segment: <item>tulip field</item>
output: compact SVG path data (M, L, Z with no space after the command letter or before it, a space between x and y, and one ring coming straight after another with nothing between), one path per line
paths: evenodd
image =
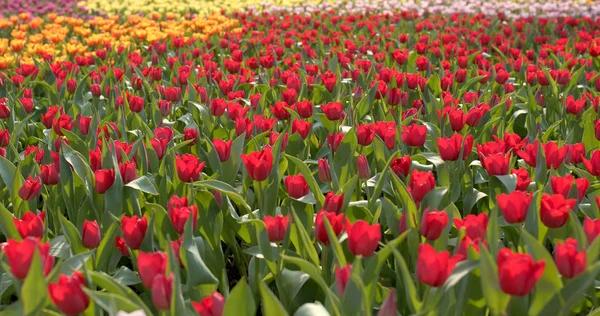
M174 315L228 316L331 315L600 315L600 73L600 2L537 0L323 1L89 0L0 0L0 315Z

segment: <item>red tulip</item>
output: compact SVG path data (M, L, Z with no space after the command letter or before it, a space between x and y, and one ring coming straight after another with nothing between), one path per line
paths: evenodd
M102 94L102 90L99 84L92 84L90 87L90 91L93 97L100 97Z
M404 177L408 176L409 171L411 166L411 160L410 155L406 155L402 157L395 157L392 161L390 167L393 172L398 176L403 175Z
M218 117L222 116L225 112L227 105L227 101L226 101L222 99L213 99L210 104L210 110L212 115Z
M467 158L470 154L472 150L473 144L473 139L472 135L468 135L468 136L464 138L464 147L463 144L463 139L462 135L458 134L454 134L449 138L439 138L437 139L440 156L444 161L454 161L459 160L461 148L463 151L463 160Z
M164 252L158 251L154 253L148 253L140 251L137 262L139 274L143 284L147 289L152 289L152 284L154 280L157 275L164 275L166 271L168 261L167 256Z
M327 142L329 147L331 148L332 152L336 152L338 147L339 147L342 142L345 135L346 134L340 133L335 133L327 136Z
M191 142L187 145L191 146L197 143L198 139L198 130L195 128L188 128L184 129L184 141L186 141L191 140Z
M40 257L45 276L52 270L54 263L54 256L49 255L50 245L48 242L41 244L37 238L28 237L19 242L10 238L3 250L4 254L7 259L9 265L12 273L15 278L22 280L27 276L34 255L34 251L37 249Z
M562 197L568 198L570 192L573 185L574 177L570 174L564 177L552 176L551 177L551 184L552 190L554 194L560 194L564 196Z
M351 265L347 265L341 268L337 265L335 265L335 283L337 292L340 297L343 297L348 281L349 280L351 275L352 267Z
M569 237L563 243L557 242L554 253L554 259L560 274L567 278L574 278L586 269L586 250L578 251L578 244L577 240Z
M291 130L292 134L297 133L302 139L306 139L310 131L310 123L306 121L297 119L292 122L292 128Z
M264 222L267 230L268 236L270 242L279 242L283 240L285 236L288 225L289 216L284 216L279 214L274 217L268 216L264 216Z
M138 216L126 217L128 216L124 216L121 220L121 226L122 232L126 245L130 248L135 250L139 249L141 245L146 234L146 231L148 226L148 222L146 217L139 218Z
M124 184L126 184L136 179L137 177L137 171L136 162L134 161L129 161L131 162L119 163L119 168L121 177Z
M84 312L89 305L89 298L85 292L81 289L86 285L83 275L76 270L71 278L61 273L58 282L48 284L48 291L52 301L58 308L63 313L67 315L77 315Z
M318 173L319 179L323 182L330 182L331 180L331 172L327 158L321 158L319 159L318 160Z
M473 240L469 236L465 236L460 242L457 248L456 247L455 255L460 255L464 257L462 258L467 258L468 255L467 255L469 247L473 247L473 248L478 254L480 251L479 247L480 241L483 246L487 248L487 242L484 240L478 238Z
M461 229L464 227L466 232L466 236L469 236L472 240L479 239L485 239L486 235L488 220L488 215L485 213L480 213L479 215L469 214L464 219L454 218L453 221L457 229Z
M45 213L40 211L39 215L29 211L23 215L21 220L14 218L13 219L14 224L18 231L21 238L32 237L38 238L42 238L44 234L44 229Z
M559 149L557 144L551 141L544 144L543 145L544 152L546 157L546 163L548 169L553 168L558 169L566 157L567 152L567 148L564 147Z
M517 155L521 158L530 166L534 168L537 166L537 157L539 144L537 140L532 144L529 144L525 146L525 150L521 150L517 152Z
M348 222L343 213L338 215L332 212L328 212L324 210L320 210L315 219L315 233L317 240L328 246L329 242L330 242L324 222L324 217L326 217L333 229L335 235L337 236L341 234Z
M362 146L367 146L371 144L374 138L375 134L375 129L374 125L370 124L362 124L358 126L357 131L357 136L358 144Z
M585 178L577 178L575 181L577 191L578 195L578 200L581 201L585 195L590 185L589 181Z
M420 126L416 124L411 124L413 125L403 126L402 141L409 146L414 147L421 147L425 144L427 133L427 126Z
M139 113L144 109L144 103L145 103L144 99L138 96L133 96L132 98L128 100L129 106L129 108L132 112Z
M302 101L296 102L293 107L299 115L302 118L306 119L312 117L313 111L313 105L311 101L309 100L304 100Z
M497 195L497 200L499 208L503 216L508 223L521 223L525 221L529 207L531 203L532 199L532 195L527 193L523 191L514 191L509 194L501 194Z
M171 110L171 104L169 101L165 100L159 100L157 105L159 109L159 111L162 117L166 117L170 114Z
M527 191L528 187L532 180L529 176L528 170L524 168L521 168L517 169L512 169L511 174L515 174L517 177L517 182L515 190L523 191Z
M225 299L221 294L217 292L213 292L210 296L204 297L199 303L192 301L192 305L195 310L199 316L221 316L223 313L225 303Z
M510 164L510 154L505 154L497 153L484 158L483 165L486 170L490 176L494 176L507 175L509 170Z
M100 228L96 220L90 221L84 220L84 223L82 233L82 242L85 248L89 249L93 249L97 248L101 240L101 235Z
M524 296L529 294L544 272L545 265L545 261L541 260L535 263L529 254L513 253L509 248L504 248L499 251L497 258L498 262L498 270L500 287L507 294L518 296Z
M220 139L213 139L213 144L221 162L225 162L225 161L229 160L231 147L232 143L232 140L227 141L227 142Z
M280 121L284 121L290 118L291 117L291 113L287 111L290 109L289 105L285 102L281 101L274 103L274 106L270 107L271 110L274 116Z
M575 199L565 199L563 195L557 194L552 195L544 194L541 199L540 216L541 221L545 225L550 228L556 228L561 227L565 224L569 217L569 213L570 209L574 209L576 201Z
M39 176L34 177L28 176L24 183L22 185L18 192L20 198L26 201L32 200L34 198L40 193L42 184L41 185L41 180Z
M344 200L344 194L338 195L337 195L332 192L330 192L326 194L324 203L323 208L325 211L330 212L337 214L341 212L343 206Z
M380 224L369 225L365 220L357 220L351 227L348 232L348 247L351 253L355 255L360 255L366 257L370 257L375 251L381 238L381 233Z
M129 250L128 252L127 246L124 239L118 236L115 239L115 244L116 248L120 251L122 255L128 257L129 255Z
M152 301L155 307L159 310L168 310L171 305L173 286L174 275L170 272L169 278L163 274L158 274L155 278L152 283Z
M600 219L595 219L593 220L585 216L583 224L583 228L589 243L593 243L596 238L600 235ZM595 199L598 200L598 197Z
M308 185L303 175L299 174L297 175L287 176L284 180L285 185L288 193L290 197L297 199L301 198L308 194L309 190Z
M448 223L448 216L446 212L442 211L431 211L427 208L424 212L421 221L419 233L423 236L428 240L432 241L438 239L441 235L444 229Z
M97 193L102 194L103 194L113 185L115 178L114 170L112 169L101 169L94 172L95 176L95 189Z
M588 171L590 173L595 176L600 176L600 150L594 150L592 154L590 160L583 158L583 163Z
M345 113L343 110L343 106L341 102L331 102L321 106L321 108L328 120L333 121L341 120L345 117Z
M198 180L205 165L205 162L200 162L199 158L192 154L184 154L180 156L176 154L176 168L178 176L181 181L190 183Z
M365 180L369 179L371 177L371 173L369 165L369 163L366 157L362 155L359 155L357 161L357 170L359 178Z
M242 153L241 157L243 162L246 167L248 174L253 180L258 181L262 181L266 180L271 172L271 170L273 163L273 156L270 148L266 146L262 151L258 152L253 152L247 155Z
M565 103L566 112L570 114L576 115L580 114L585 106L586 102L586 100L585 99L575 100L573 96L569 95L566 100Z
M421 282L433 287L438 287L444 284L446 280L451 273L457 263L463 259L463 256L459 255L455 255L451 257L448 251L438 252L429 244L421 244L419 245L416 269L416 274L420 282Z
M432 172L422 172L414 169L410 176L409 189L414 201L417 203L421 202L427 193L435 188L435 179Z

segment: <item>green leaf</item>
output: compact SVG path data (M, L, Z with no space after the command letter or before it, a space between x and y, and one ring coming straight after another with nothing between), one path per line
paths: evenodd
M255 315L256 309L256 305L253 294L245 278L242 278L231 291L229 296L226 301L223 312L223 316L251 316Z
M48 294L42 267L39 251L36 250L30 266L28 274L24 281L21 291L21 297L24 315L35 315L40 314L43 309L48 303Z
M330 247L335 256L338 266L342 267L346 266L346 259L343 252L342 248L336 235L329 221L326 216L323 216L325 228L330 242ZM323 249L323 251L328 251L328 249Z
M12 213L7 210L1 202L0 205L0 229L6 238L12 238L20 242L21 238L14 224L13 217Z
M480 246L480 261L481 281L481 285L485 299L492 313L499 314L505 311L510 300L510 296L502 291L499 284L498 268L492 256L484 246Z
M343 315L369 315L368 311L371 306L367 306L364 285L359 277L355 275L351 275L346 286L342 300L342 311Z
M182 250L183 250L181 258L186 270L189 271L188 276L188 283L194 287L201 284L212 284L216 286L218 284L218 280L206 265L200 254L196 243L193 238L193 227L192 218L191 215L189 219L186 223L184 231L183 240L181 246Z
M317 302L318 303L306 303L301 306L296 311L293 316L323 316L330 315L328 311L322 305Z
M233 187L226 183L221 181L215 180L201 180L203 181L198 181L193 184L196 185L204 186L213 190L217 190L226 195L232 200L241 208L245 210L247 214L251 212L251 208L246 202L245 198L239 193Z
M306 252L308 259L310 259L315 266L319 266L319 257L315 249L308 233L303 225L294 208L291 208L293 217L292 225L296 228L300 241L302 245L302 251Z
M81 235L73 223L71 222L61 214L59 214L60 219L60 223L62 231L69 242L69 243L74 254L78 254L87 251L83 244Z
M136 189L145 193L147 193L153 195L157 195L159 194L154 184L148 177L144 175L124 185L125 186Z
M285 309L281 303L273 293L262 280L260 283L260 292L262 300L262 307L263 315L268 316L278 316L289 315Z
M134 309L128 311L138 310L143 309L147 315L152 315L152 313L139 296L130 288L112 278L104 272L90 271L89 274L95 285L105 290L104 294L110 294L120 298L128 298L126 303L133 307ZM112 308L113 306L104 303L111 303L110 296L103 298L102 302L95 301L104 309L109 313L113 310L107 308Z
M560 279L558 270L554 262L553 258L543 245L538 242L538 240L523 229L521 229L521 238L524 240L527 247L527 253L531 254L531 255L535 261L545 260L545 266L543 274L536 284L535 289L535 294L530 305L529 314L536 315L540 313L544 307L552 298L555 294L559 292L562 287L562 283Z
M13 191L12 187L13 179L16 173L17 169L15 165L5 158L1 156L0 157L0 176L2 180L6 186L11 196L13 195Z
M121 296L111 293L97 291L93 291L86 288L83 288L84 291L90 298L93 301L110 315L116 315L120 311L128 312L132 312L141 309L127 297ZM147 315L152 315L151 313ZM137 296L136 294L133 295Z
M405 291L406 296L406 300L409 304L410 309L412 314L416 314L420 312L422 308L422 303L419 298L419 295L415 286L414 280L412 278L407 265L403 257L398 250L392 248L393 253L396 260L397 266L399 267L399 271L397 271L398 277L402 279Z
M281 285L278 283L278 289L280 293L280 296L285 295L289 302L294 302L299 292L307 281L311 278L307 273L300 271L295 270L291 270L284 268L280 274Z
M58 277L62 274L71 275L74 271L78 271L92 256L92 252L85 252L87 253L82 253L69 258L64 261L60 262L54 269L48 277L47 279L51 281L56 281Z
M358 145L357 136L355 131L353 127L348 133L346 133L341 142L335 153L333 163L334 164L333 169L338 177L339 183L347 183L350 177L354 174L353 169L354 156L357 151L357 143Z
M534 315L571 315L574 307L579 302L585 297L585 293L592 287L598 274L600 271L600 262L596 262L594 265L588 266L586 270L576 277L567 281L566 286L548 300L549 303L545 305L543 309L537 314L531 314Z

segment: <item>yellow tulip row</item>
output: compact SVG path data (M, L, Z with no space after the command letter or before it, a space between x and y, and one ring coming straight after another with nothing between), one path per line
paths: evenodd
M186 41L191 39L204 40L210 36L226 30L235 31L239 24L237 20L220 15L212 15L205 17L180 16L175 14L160 15L156 13L143 17L134 14L124 19L114 16L108 18L96 17L87 21L79 19L51 14L43 18L22 14L5 19L0 17L0 70L11 67L17 60L21 63L31 63L33 58L40 60L45 55L52 55L56 61L72 59L76 56L88 56L96 50L110 46L116 48L122 45L126 51L131 47L135 50L140 49L144 46L171 38L180 38Z

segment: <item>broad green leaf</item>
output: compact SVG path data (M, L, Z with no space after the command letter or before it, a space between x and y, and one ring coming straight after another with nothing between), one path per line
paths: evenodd
M256 309L256 305L253 294L245 278L241 279L232 290L225 303L223 312L223 316L251 316L255 315Z
M268 316L278 316L289 315L285 309L281 303L274 294L267 286L264 282L260 282L260 290L262 301L262 307L263 315Z
M133 188L143 192L146 193L153 195L157 195L159 194L152 180L151 180L146 176L144 175L124 185L125 186Z
M21 295L20 297L22 301L24 315L38 315L49 302L47 287L44 276L42 264L39 253L36 249L34 253L28 273L23 283L21 290Z

